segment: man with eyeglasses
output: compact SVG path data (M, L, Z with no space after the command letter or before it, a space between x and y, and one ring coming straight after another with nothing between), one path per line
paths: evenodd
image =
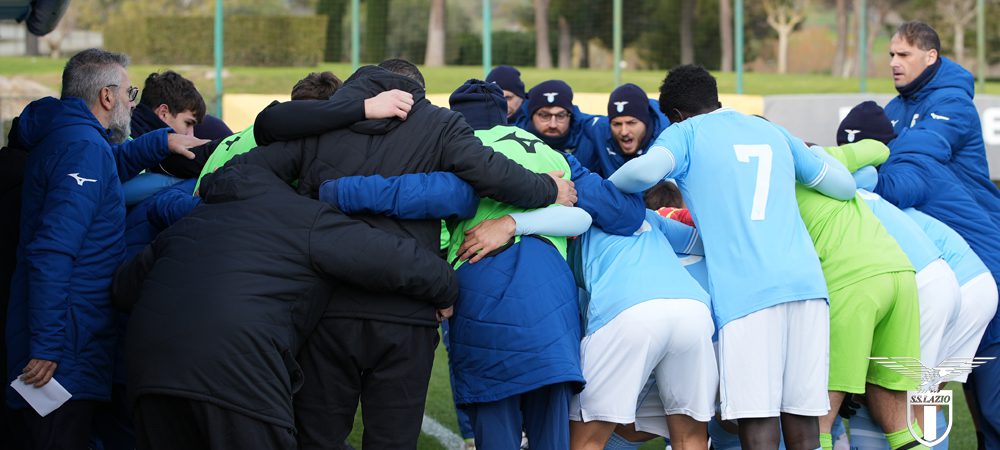
M586 153L592 152L590 140L585 138L585 129L593 125L594 116L582 112L573 103L573 92L571 87L562 80L548 80L537 85L529 91L527 102L527 115L515 120L514 125L532 133L552 148L565 154L577 152L579 147L588 146ZM578 151L584 151L581 147Z
M7 378L35 390L56 379L73 397L43 418L12 388L6 388L6 404L19 413L22 423L14 428L24 432L29 449L87 448L95 406L111 398L114 337L114 316L108 290L115 270L124 260L124 226L125 212L121 183L173 152L192 157L187 147L202 141L158 131L123 145L113 139L128 136L131 110L137 89L129 87L128 56L90 48L69 59L63 73L61 99L47 97L28 104L18 120L18 139L28 151L24 174L19 246L7 317Z

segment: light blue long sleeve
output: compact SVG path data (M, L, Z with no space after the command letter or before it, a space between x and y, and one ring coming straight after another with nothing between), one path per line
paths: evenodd
M851 173L837 160L820 147L816 146L809 149L812 153L822 159L827 164L827 169L810 188L832 198L845 201L854 197L857 187L854 179Z
M627 162L607 179L622 191L628 193L641 192L653 186L674 170L675 160L672 154L665 148L657 146L650 149L646 154L633 159Z
M511 213L510 216L516 221L515 235L529 235L533 234L555 236L577 236L587 231L591 225L592 219L590 215L581 208L560 206L554 206L521 213Z
M878 172L876 168L872 166L863 166L853 173L853 176L859 189L864 189L870 191L874 191L878 181Z

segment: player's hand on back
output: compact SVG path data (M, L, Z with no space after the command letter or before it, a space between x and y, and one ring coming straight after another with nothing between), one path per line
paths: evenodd
M564 206L574 206L577 201L577 195L573 181L562 178L564 171L553 171L553 172L546 173L554 180L558 190L556 201L554 203L560 204Z
M374 97L364 100L365 116L366 119L382 119L395 117L400 119L405 120L414 103L412 94L398 89L395 89L383 92Z
M516 222L509 214L497 219L488 219L465 231L465 238L457 253L459 259L474 264L491 252L506 244L514 236L516 228Z

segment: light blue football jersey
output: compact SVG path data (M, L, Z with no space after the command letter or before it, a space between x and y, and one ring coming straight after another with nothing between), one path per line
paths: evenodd
M961 235L944 223L914 208L907 208L902 210L921 227L924 232L935 244L942 253L942 257L949 265L955 273L960 285L963 285L974 278L989 271L988 267L971 248Z
M897 207L877 194L860 188L858 193L893 238L904 252L916 271L918 272L934 261L942 257L942 252L917 223Z
M632 237L607 234L598 227L591 227L588 231L571 242L568 259L573 269L578 285L589 293L589 303L581 305L585 326L585 335L589 335L601 328L624 310L646 301L657 299L691 299L703 302L711 309L710 297L682 266L674 251L686 253L699 252L700 242L697 229L662 217L648 209L642 226Z
M651 147L664 147L674 158L674 169L664 177L676 179L704 241L710 288L717 326L759 310L785 302L828 297L818 257L799 213L795 195L796 180L810 187L820 182L830 167L817 156L811 153L802 141L791 136L786 130L765 120L724 108L714 112L697 116L668 127L655 141Z

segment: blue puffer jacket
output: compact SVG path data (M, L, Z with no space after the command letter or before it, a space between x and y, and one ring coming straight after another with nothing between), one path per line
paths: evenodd
M908 97L897 96L885 108L886 115L894 122L894 128L899 137L890 143L891 156L880 168L876 192L901 208L914 207L942 221L960 233L989 268L995 278L1000 274L1000 190L990 181L980 119L972 100L974 93L973 77L966 69L943 57L941 66L924 87ZM983 339L984 344L1000 341L1000 316L995 316Z
M475 264L464 264L456 271L460 288L460 296L449 324L450 353L449 358L453 380L452 389L456 404L491 402L556 383L571 382L580 390L584 382L581 369L579 348L581 329L575 282L566 261L551 244L535 238L524 238L498 255L486 258Z
M611 130L610 119L606 116L598 116L596 121L591 120L591 126L585 127L585 135L592 145L580 145L574 155L578 160L590 170L604 178L608 177L628 160L645 153L651 144L670 124L669 119L660 111L658 100L649 99L649 113L652 121L637 152L633 155L624 155L619 145L612 135Z
M112 354L115 338L109 290L114 272L124 259L125 251L124 235L125 209L121 183L167 155L166 130L123 145L108 145L109 135L81 99L72 97L61 100L49 97L31 103L21 114L18 126L21 138L29 152L23 187L23 205L17 267L12 284L6 335L8 350L8 381L16 377L31 358L58 362L54 377L78 400L111 398ZM5 396L10 407L22 408L28 405L9 387Z

